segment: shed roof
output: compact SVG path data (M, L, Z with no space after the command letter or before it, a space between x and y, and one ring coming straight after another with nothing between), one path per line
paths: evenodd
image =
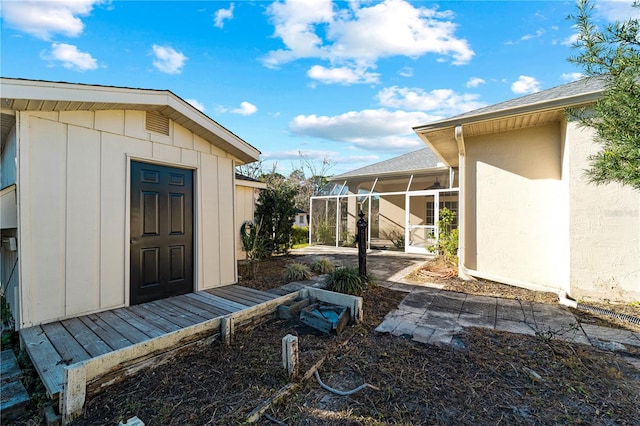
M328 181L337 181L351 178L366 177L376 177L384 175L397 174L408 174L412 172L423 172L427 169L437 167L440 165L437 157L430 148L422 148L422 149L405 154L360 168L355 170L331 177Z
M245 162L252 162L259 159L260 151L170 91L110 86L9 78L0 78L0 106L2 110L2 136L4 141L6 124L11 121L14 111L75 111L79 110L90 111L124 109L150 111L157 111L227 152Z

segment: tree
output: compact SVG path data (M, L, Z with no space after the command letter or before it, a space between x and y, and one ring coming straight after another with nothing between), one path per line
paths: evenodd
M309 205L311 196L316 195L320 189L326 185L327 181L327 176L334 163L327 156L320 162L315 162L309 159L303 152L299 152L300 160L299 164L289 176L289 180L298 187L298 191L296 195L296 207L308 212L310 207Z
M582 67L586 76L604 76L606 87L604 95L591 107L568 110L570 116L583 125L594 128L602 149L590 157L590 167L586 172L590 180L597 184L616 182L624 184L640 190L640 25L639 19L634 18L608 25L602 30L595 25L592 19L594 6L591 0L578 0L576 13L568 17L576 22L578 36L572 47L578 52L568 60ZM640 8L640 3L636 0L632 6Z
M280 174L275 172L275 167L272 173L263 176L267 184L267 188L261 192L258 199L255 213L256 223L260 224L258 232L258 236L265 246L269 254L274 253L285 253L290 249L293 230L292 226L296 215L295 202L295 196L297 192L297 187L287 180Z

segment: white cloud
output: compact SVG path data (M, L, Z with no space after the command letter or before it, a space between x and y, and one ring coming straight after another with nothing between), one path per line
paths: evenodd
M479 95L473 94L459 94L450 89L437 89L427 92L418 88L404 88L394 86L384 89L378 92L377 97L380 104L385 107L398 108L422 111L426 111L438 116L448 116L458 114L485 106L485 104L478 101Z
M540 83L533 77L521 75L518 80L512 83L511 88L512 91L517 94L527 94L537 92L541 90Z
M320 65L315 65L308 70L307 74L311 79L319 81L326 84L331 84L335 83L347 85L357 83L377 83L379 78L379 74L366 72L365 68L356 69L345 67L327 68Z
M534 33L536 34L527 34L523 36L522 36L520 40L525 41L540 37L545 34L545 30L543 29L539 29Z
M202 103L195 99L186 99L184 100L198 110L202 112L206 111L204 106Z
M214 16L214 26L219 28L223 28L225 20L229 20L233 18L234 4L235 3L231 3L229 9L221 9L217 10Z
M258 110L256 106L248 102L245 101L241 102L241 103L239 108L233 109L229 112L246 116L254 114Z
M412 77L414 75L414 71L413 68L409 67L403 67L398 73L400 76L408 78L408 77Z
M570 73L562 73L561 78L566 81L571 82L576 81L584 77L585 76L581 73L577 72L574 72Z
M454 64L467 64L475 54L466 40L455 36L457 25L452 22L452 12L441 12L436 8L417 7L403 0L385 0L376 4L353 1L346 3L348 8L337 8L331 0L280 0L274 2L267 10L275 29L274 36L281 39L286 48L269 52L263 59L264 66L275 68L284 63L303 58L310 58L329 61L332 68L346 67L357 70L356 74L363 74L362 69L374 68L377 61L382 58L396 56L405 56L416 58L429 53L439 55L440 59L447 58ZM345 73L348 85L352 76ZM364 83L366 79L356 81Z
M2 11L3 19L6 25L44 40L50 40L53 34L60 34L71 37L78 37L84 31L84 24L80 17L89 15L95 5L99 5L106 2L102 0L68 0L42 1L22 0L20 1L2 1Z
M364 149L387 150L397 150L418 148L423 145L413 132L411 127L436 120L442 117L432 116L423 112L391 111L384 109L349 112L335 116L299 115L292 120L289 125L291 131L296 135L305 136L340 142L345 142Z
M615 21L625 21L631 18L640 19L640 8L636 8L632 7L634 1L630 0L608 0L606 1L599 1L595 4L596 12L607 20L612 22Z
M179 52L168 46L152 45L155 58L153 61L153 65L159 70L168 74L180 74L185 63L188 58L183 53Z
M97 61L88 53L79 51L77 46L63 43L53 43L51 46L51 51L43 54L41 57L46 60L61 62L62 66L70 70L81 71L94 70L98 68Z
M560 42L561 45L568 46L572 46L578 39L578 34L576 33L566 38Z
M473 77L469 79L470 80L466 83L466 87L469 88L474 88L486 83L487 82L483 79L478 77Z

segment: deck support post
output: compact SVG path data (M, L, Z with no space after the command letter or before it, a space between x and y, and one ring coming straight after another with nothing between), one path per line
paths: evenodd
M298 358L299 353L298 348L298 337L288 334L282 340L282 349L283 367L286 368L290 379L295 379L298 375L298 371L299 367Z
M63 388L59 398L59 407L62 418L62 423L67 424L82 413L83 408L86 396L86 369L83 363L79 363L64 368L63 373Z
M221 338L225 345L230 345L232 341L235 329L234 319L232 315L228 315L221 318L221 325L220 323L221 331Z

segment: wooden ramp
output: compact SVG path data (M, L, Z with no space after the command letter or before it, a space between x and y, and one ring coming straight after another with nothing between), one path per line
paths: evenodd
M192 329L193 333L182 333L179 343L184 345L213 334L214 320L264 304L272 305L280 296L236 285L222 287L155 301L139 305L92 314L20 330L21 340L43 382L50 398L57 398L63 388L64 372L66 366L83 362L132 347L148 346L149 353L161 350L155 345L144 343L178 331ZM204 323L211 324L213 328L206 329L195 327ZM147 356L140 351L136 351L136 357Z

